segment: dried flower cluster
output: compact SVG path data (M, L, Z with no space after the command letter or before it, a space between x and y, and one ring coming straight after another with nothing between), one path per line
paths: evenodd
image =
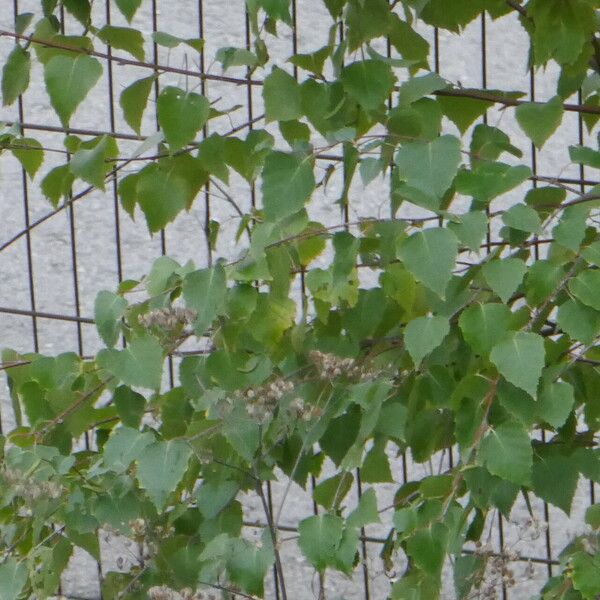
M331 353L326 353L316 350L310 352L309 357L316 368L320 378L330 380L338 377L343 376L352 381L362 381L372 379L380 375L381 371L370 368L352 358L342 358Z
M148 590L148 600L217 600L217 598L214 594L201 591L194 591L190 588L185 588L179 591L176 591L166 586L154 586Z
M138 320L141 325L147 328L158 327L158 328L171 331L179 327L193 324L197 317L196 310L179 307L167 307L153 310L143 315L139 315Z
M272 414L285 394L290 392L295 388L292 382L283 378L277 378L271 382L256 388L251 388L243 392L236 393L236 399L243 401L249 416L256 419L261 422L266 421Z
M171 526L156 525L152 526L145 520L141 518L135 518L128 523L133 533L135 538L144 538L147 536L151 536L161 539L173 535L175 529Z
M32 502L41 498L58 499L63 495L64 489L62 485L53 481L36 481L19 470L14 470L7 468L3 468L0 472L0 476L16 495L22 496L25 500Z
M321 407L314 405L307 405L301 397L296 397L290 404L290 409L294 416L299 419L306 422L319 418L323 415L323 410Z
M514 571L511 567L510 563L521 560L519 553L512 549L507 549L503 552L499 554L495 554L490 543L482 544L478 541L476 544L475 554L479 555L484 557L486 561L485 568L480 574L480 579L475 584L476 589L469 597L473 600L477 599L494 600L498 598L498 591L503 588L512 588L517 582ZM524 580L528 580L535 575L533 565L530 560L525 567Z

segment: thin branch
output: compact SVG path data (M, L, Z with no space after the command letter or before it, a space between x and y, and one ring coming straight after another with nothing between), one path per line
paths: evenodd
M81 48L77 48L47 40L40 39L33 36L22 35L12 31L0 30L0 37L8 37L17 40L21 40L31 44L37 44L44 47L59 49L77 54L83 54L110 61L121 65L139 67L167 73L177 74L200 79L231 83L238 85L263 85L262 81L257 80L216 75L174 67L143 61L135 60L102 52Z
M520 15L526 18L529 18L526 8L521 5L515 0L505 0L507 5L514 9L515 10L520 13Z
M262 482L257 481L256 486L256 490L261 500L267 521L273 547L276 568L280 585L282 600L287 600L287 595L283 567L278 547L277 532L277 528L273 521L273 517L269 508L262 486Z
M205 80L211 80L230 83L237 85L248 85L261 86L265 83L261 80L215 75L148 62L135 60L100 52L71 47L48 40L44 40L0 29L0 37L4 36L44 46L81 54L85 54L117 63L121 65L134 66L169 73L178 74ZM530 101L513 99L502 95L484 91L453 88L454 89L439 90L433 93L439 96L462 97L488 101L506 106L517 106L528 103ZM578 104L564 103L563 108L567 111L589 114L600 114L600 107Z
M481 90L471 90L456 88L451 89L439 90L432 93L435 95L440 96L468 98L491 102L502 105L514 107L530 103L530 100L520 100L506 97L506 96ZM582 104L563 103L563 107L565 111L587 114L600 114L600 107L591 106Z

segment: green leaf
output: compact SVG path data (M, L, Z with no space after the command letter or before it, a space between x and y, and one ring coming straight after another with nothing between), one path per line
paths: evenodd
M20 46L16 45L6 59L3 68L1 87L2 87L3 103L6 106L13 104L21 94L25 92L29 86L31 65L30 54Z
M596 310L600 310L600 295L598 292L600 284L600 271L589 269L582 272L574 279L569 282L569 289L573 295L584 304Z
M377 110L384 104L392 90L395 80L391 67L380 60L366 60L353 63L343 69L340 78L346 92L352 98L367 111Z
M82 25L87 26L90 21L91 9L90 0L61 0L64 6Z
M471 98L446 96L440 95L437 100L441 107L444 115L454 123L463 135L476 119L484 115L488 109L493 106L493 102Z
M504 304L491 303L481 304L477 303L470 306L461 313L459 320L459 326L465 339L473 349L477 353L485 356L489 353L498 339L502 339L507 332L511 317L511 310Z
M104 135L99 140L92 148L82 147L74 154L70 163L69 167L73 175L94 186L102 190L105 190L105 179L108 168L106 161L107 155L114 155L115 146L114 139Z
M442 197L452 183L461 160L461 149L460 142L455 136L445 135L428 142L412 142L402 145L396 154L397 175L402 183L394 187L393 194L408 198L411 202L433 209L439 208Z
M140 433L137 429L121 426L113 431L103 447L103 453L102 460L103 464L111 470L117 473L124 473L129 467L131 463L141 457L148 446L154 443L154 436L149 432Z
M448 543L448 527L443 523L437 522L423 529L419 529L410 536L407 542L407 552L417 565L426 573L435 577L439 577L443 565Z
M301 106L300 87L294 77L278 67L274 67L272 73L264 79L263 94L266 118L267 122L274 121L288 121L297 119L302 116Z
M338 510L351 488L354 481L353 474L346 472L342 472L322 481L314 487L313 494L313 500L318 504L322 506L329 511L334 510Z
M202 514L206 519L213 519L235 498L240 488L239 484L232 480L213 480L209 481L204 481L196 493L197 503L198 508Z
M102 65L96 58L84 54L54 55L45 65L44 72L46 87L53 107L60 118L63 126L68 127L71 118L77 108L96 84L103 72Z
M491 474L519 485L529 485L531 478L531 473L533 461L533 456L529 434L523 427L514 421L503 423L495 428L491 429L483 439L480 446L478 456L478 462L486 467Z
M211 268L192 272L186 275L183 284L183 294L187 307L196 310L198 315L194 325L196 335L202 336L211 325L216 316L223 311L227 289L225 270L220 263Z
M428 42L412 28L410 24L403 20L396 14L392 14L389 35L390 42L401 56L407 60L415 61L415 63L420 63L427 68L427 60L430 49Z
M561 329L574 340L579 341L587 345L593 342L600 332L600 312L574 299L570 299L560 305L558 311L557 322Z
M556 96L546 103L525 103L518 106L515 111L517 122L526 135L530 138L537 148L541 148L548 139L556 130L561 125L564 110L562 100L559 96Z
M584 551L579 551L570 557L570 564L572 568L572 573L573 587L580 592L586 600L594 600L600 593L600 554L597 553L593 556Z
M450 326L447 318L439 316L429 316L427 317L419 317L409 322L406 326L404 336L406 347L416 367L419 367L424 357L428 355L441 344L450 331Z
M131 22L136 12L140 6L143 0L115 0L117 6L121 12L128 22Z
M600 169L600 152L594 150L590 148L582 146L569 146L569 153L570 159L573 163L577 163L597 169Z
M119 386L115 391L113 395L113 402L119 417L123 425L137 429L139 428L146 404L146 399L142 395L137 393L125 386Z
M166 140L170 146L171 152L175 152L193 141L208 119L210 110L209 101L204 96L192 92L188 92L173 86L168 86L161 91L157 103L157 115L159 123L164 132Z
M119 102L124 114L125 121L136 133L140 133L143 114L147 105L149 95L156 78L152 76L137 81L130 85L121 93Z
M454 584L456 593L458 600L464 600L468 598L474 584L477 583L484 572L486 564L484 557L479 555L463 555L456 558L454 566Z
M126 51L140 61L144 61L145 57L144 46L144 39L140 31L132 28L112 26L113 25L107 25L98 31L98 37L113 48Z
M443 298L447 285L451 278L458 252L458 241L453 233L447 229L441 228L432 228L414 234L404 240L399 249L399 256L408 270L413 274L416 279Z
M28 574L26 564L17 560L16 558L10 557L2 564L0 564L0 582L2 582L0 589L0 600L16 600L19 598L28 578Z
M487 205L493 199L511 190L525 181L531 176L531 169L525 165L513 166L499 162L486 162L478 165L473 171L461 170L458 174L455 181L456 191L463 194L471 196L476 200Z
M508 302L521 283L527 270L527 266L521 259L513 258L505 258L485 263L482 270L485 279L490 287L500 298L504 303Z
M537 447L532 472L532 483L535 494L547 502L559 508L569 515L573 498L579 478L579 472L574 468L572 459L549 447Z
M233 413L229 419L225 420L223 430L228 442L239 455L241 457L249 463L253 462L260 443L260 425L255 420L250 418L244 408L240 408L237 412Z
M565 382L555 382L543 387L539 399L537 407L537 412L538 418L556 428L560 427L564 424L572 410L575 400L573 387L569 384Z
M266 218L271 221L278 221L301 210L304 206L305 201L310 197L316 185L311 158L298 155L274 151L267 155L263 172L263 180L262 185L264 209Z
M436 73L432 72L423 76L411 78L400 86L399 93L399 105L404 106L408 105L426 96L430 95L434 92L448 87L448 83Z
M127 301L121 296L108 291L101 291L97 296L95 302L94 316L96 327L104 343L109 347L113 347L117 342L120 330L120 322L128 305Z
M127 385L154 390L158 390L161 384L163 356L162 348L156 339L146 334L145 336L133 339L125 350L120 351L112 349L100 351L97 357L97 362L99 367L108 371L120 381Z
M560 264L556 264L547 260L540 259L531 265L525 279L525 295L528 303L534 306L538 305L545 301L559 286L561 280L564 275L564 267Z
M385 451L385 444L380 443L376 443L367 454L361 467L361 481L364 483L390 483L394 481L391 471L388 457ZM380 415L380 420L382 414L390 415L389 411L384 412L383 409ZM377 430L381 430L380 426L378 421ZM397 421L394 426L399 427Z
M163 509L170 494L175 490L186 471L192 451L188 443L182 440L170 440L166 441L156 441L144 449L144 451L138 460L137 477L141 487L145 489L158 511Z
M295 54L287 61L294 65L303 69L317 76L322 76L325 62L331 54L332 50L332 46L326 46L314 52L306 54Z
M15 32L21 35L25 33L25 32L30 25L34 17L34 13L28 12L24 12L26 13L21 13L15 16Z
M299 532L299 538L298 543L304 555L318 571L322 572L329 566L335 564L337 550L342 538L344 522L342 518L332 514L323 514L310 517L300 522L298 530Z
M11 152L19 161L24 169L32 180L44 161L44 151L40 142L32 138L16 138L12 144Z
M390 23L390 9L386 0L372 0L368 3L357 0L351 0L348 4L345 19L348 29L348 51L352 52L357 49L364 43L387 34Z
M472 251L478 252L488 230L488 219L486 214L481 211L473 211L460 215L455 215L453 218L457 220L448 222L448 229L455 233L458 239Z
M584 204L567 207L564 211L559 223L553 228L552 233L554 238L557 243L575 252L578 252L584 237L587 224L587 219L590 209Z
M423 8L420 16L426 23L458 33L461 29L473 20L482 10L481 2L477 0L454 0L450 9L449 6L445 0L430 0Z
M474 168L482 164L482 161L496 161L503 152L507 152L519 158L524 154L521 151L510 143L510 138L500 129L484 124L478 124L473 131L470 149L472 154L471 159L471 163Z
M600 242L594 242L582 250L582 255L588 263L592 264L596 266L600 266Z
M541 220L537 212L532 208L524 204L518 204L513 206L503 214L502 221L508 226L514 229L531 233L539 233L542 225Z
M566 2L552 0L545 2L537 0L534 2L530 2L527 7L528 16L533 20L535 27L532 33L533 58L536 65L545 64L551 57L561 64L571 64L577 60L584 45L592 34L594 17L593 6L586 2Z
M585 516L585 521L591 528L596 530L600 529L600 504L595 504L587 508Z
M350 527L360 528L372 523L379 523L380 519L378 510L376 493L374 488L370 488L361 495L357 508L347 517L347 526Z
M227 570L232 582L238 585L249 594L264 597L264 580L274 561L274 555L270 538L270 532L266 531L263 533L262 546L258 549L255 544L245 539L233 539L231 553L227 561Z
M281 20L287 24L291 24L290 7L290 0L256 0L271 20Z
M228 47L223 47L218 50L215 57L222 65L224 71L231 67L240 66L247 66L252 68L257 66L259 62L258 58L256 54L244 48Z
M56 208L59 204L62 198L67 196L70 193L74 178L69 168L69 165L62 165L51 170L44 178L41 183L41 189L44 195L52 204Z
M189 189L185 180L173 168L165 169L158 164L154 163L140 171L136 189L139 204L145 216L149 230L153 233L161 230L177 216L186 206Z
M504 378L514 385L526 391L531 396L535 399L538 384L544 365L545 351L542 337L533 333L520 331L512 332L505 338L494 346L490 355L490 359L496 366Z

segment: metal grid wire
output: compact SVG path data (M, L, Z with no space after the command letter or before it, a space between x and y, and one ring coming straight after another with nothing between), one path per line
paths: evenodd
M191 215L182 218L151 240L142 223L123 218L117 193L117 176L112 177L104 194L91 188L76 189L57 210L50 210L23 170L10 158L2 159L3 181L0 183L0 344L22 351L55 353L76 347L82 357L99 349L92 317L93 300L98 289L114 289L119 282L146 272L153 258L169 253L175 257L193 256L201 264L210 265L214 257L208 239L211 220L221 218L222 191L207 183ZM110 46L96 52L105 65L104 81L94 91L93 106L80 113L83 117L67 131L57 123L46 103L39 73L25 97L19 98L15 111L4 111L3 121L19 124L22 133L38 137L47 148L60 147L65 132L81 136L114 135L123 148L132 149L159 127L152 102L143 129L145 137L127 131L118 107L118 95L127 82L157 72L226 101L230 97L244 106L234 114L229 131L243 133L262 125L261 82L240 68L234 74L216 75L214 53L222 45L251 48L250 24L243 0L144 0L134 25L147 32L164 30L176 35L201 38L207 42L204 50L192 63L152 44L147 62L122 58L122 52L116 61ZM521 51L515 69L526 63L527 46L512 39L519 27L515 19L501 31L484 16L468 27L463 37L435 30L421 31L431 42L434 71L456 82L456 74L473 87L502 87L510 64L497 69L504 42ZM594 483L587 483L587 490L578 490L579 512L566 527L564 517L545 503L537 505L540 520L547 524L543 538L521 553L520 561L543 567L539 578L556 574L557 555L565 540L578 529L585 506L595 502ZM314 10L322 7L320 0L291 0L293 27L283 32L274 54L285 59L289 54L313 49ZM367 599L384 597L373 570L381 567L375 558L386 536L364 528L361 532L361 564L351 590L343 597ZM529 150L533 187L546 180L577 186L583 191L599 182L587 178L582 166L558 174L549 153L542 157L533 146ZM7 0L0 9L0 28L7 30L16 15L37 8L39 0ZM581 113L568 106L562 138L584 145L586 136ZM551 89L552 74L519 76L521 85L529 88L530 100L542 100L553 94L538 93L539 81L542 76L542 89ZM121 17L109 0L95 0L94 23L121 24ZM495 550L502 553L508 542L507 523L499 514L489 530L495 536ZM404 456L397 457L395 479L406 483L420 468ZM255 187L237 183L236 190L245 196L245 208L257 206ZM11 426L5 391L0 389L0 430ZM340 213L346 228L351 228L351 213L361 207L345 205ZM307 597L325 597L325 582L320 577ZM6 57L14 40L0 37L0 57ZM270 597L282 597L275 572L269 589ZM503 588L499 590L504 599L524 597L523 592ZM266 484L266 497L271 511L277 491ZM511 129L509 118L496 109L489 111ZM63 27L68 33L75 29L67 15L61 14ZM342 159L337 155L319 155L322 165ZM128 161L116 163L114 175L127 172ZM305 301L304 273L299 273L299 296ZM359 472L356 473L356 498L360 498L363 488ZM169 363L168 377L171 385L176 381L174 362ZM294 523L279 526L282 532L298 533ZM494 231L488 231L488 250L494 245ZM452 467L453 456L450 448L443 458ZM265 524L249 519L248 528L259 528ZM107 566L95 564L100 579ZM160 92L158 79L153 91L154 102ZM49 161L64 161L64 155L50 156ZM93 114L93 119L85 121L82 113ZM317 505L311 500L309 506L316 513ZM393 55L390 43L386 48L389 57ZM295 66L289 72L299 77ZM331 213L336 224L340 215ZM208 124L202 134L209 136Z

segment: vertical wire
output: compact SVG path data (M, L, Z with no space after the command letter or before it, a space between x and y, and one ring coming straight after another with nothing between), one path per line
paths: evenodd
M67 211L69 222L71 259L75 310L76 317L78 317L76 324L78 351L80 356L83 356L83 346L82 325L79 316L81 318L78 270L76 235L75 212L75 207L72 201L73 196L71 188L68 194L69 204ZM60 25L61 33L65 34L65 15L64 8L61 4L60 11ZM70 153L67 153L67 160L70 161L71 157ZM65 135L69 134L68 127L65 131Z
M486 89L488 84L487 59L487 28L486 13L482 11L481 18L481 35L482 57L481 62L482 70L481 72L483 88ZM499 550L502 554L505 545L504 528L504 522L502 514L499 510L497 513ZM490 217L490 206L486 206L486 214L488 218L488 222L486 236L487 247L486 252L488 255L491 251L491 245L492 239ZM503 600L508 599L508 590L503 580L501 588ZM483 117L483 123L488 124L487 110Z
M584 125L582 113L578 113L578 137L579 145L584 146ZM584 194L586 190L585 181L585 172L584 165L580 163L579 166L580 188L581 193ZM589 479L590 502L593 506L596 502L595 485L593 480ZM583 104L583 96L580 88L578 91L578 104Z
M250 83L251 75L251 71L248 67L246 71L247 80L246 89L247 109L248 125L249 133L254 129L253 118L254 120L253 97L252 83ZM251 38L250 15L247 6L245 6L245 42L246 48L249 52L251 49ZM250 192L251 196L251 205L253 209L256 208L256 191L254 183L252 183Z
M394 164L393 161L390 167L389 183L390 187L390 217L393 221L395 218L395 213L391 196L391 192L393 189L393 178ZM406 450L401 453L401 463L403 483L406 484L408 480L408 471ZM392 44L388 35L386 42L386 52L388 58L392 58ZM393 93L391 93L388 99L388 107L390 111L393 106ZM395 4L394 0L388 0L392 6Z
M487 53L487 28L486 13L482 12L480 21L481 41L481 74L482 86L484 90L488 88ZM504 537L504 524L502 515L498 510L498 539L500 552L503 551L505 542ZM488 204L485 209L488 220L487 222L486 239L487 244L486 249L486 254L491 253L491 243L492 239L490 221L490 208ZM508 592L504 582L502 584L502 599L506 600ZM484 124L488 125L488 116L486 111L482 118Z
M211 225L210 187L210 178L204 186L204 233L206 241L207 257L207 266L210 268L213 262L213 257L211 241L211 233L210 229ZM199 38L203 40L205 36L204 15L204 0L198 0L198 30ZM205 48L201 48L199 64L200 73L205 74ZM205 78L201 78L200 87L202 95L206 96L207 88L207 83ZM206 139L209 134L208 124L206 123L203 128L203 138Z
M251 75L251 70L248 66L246 70L247 85L246 83L246 105L249 133L254 129L254 125L253 121L254 117L253 96L252 84L250 83ZM251 52L251 34L250 17L247 5L245 3L245 45L247 50ZM277 600L280 599L279 581L277 564L274 564L272 569L275 595ZM256 188L253 181L250 185L250 196L252 209L256 209ZM269 502L269 510L272 515L272 490L271 481L266 481L268 504ZM254 283L258 288L258 281Z
M549 506L548 503L544 501L543 508L544 519L547 526L545 533L545 541L548 577L552 577L553 571L553 566L551 562L552 557ZM537 175L537 152L535 146L532 141L531 146L531 166L534 177L533 184L533 188L537 188L537 182L535 178ZM535 78L535 73L533 67L530 70L530 99L533 103L536 97ZM539 261L539 245L536 237L534 245L534 258ZM546 432L542 428L541 433L542 442L546 442Z
M119 284L123 281L123 272L122 253L120 223L120 212L118 196L118 189L117 176L112 177L112 187L114 211L114 223L117 269L117 275ZM107 61L109 113L110 130L112 134L116 132L115 97L112 57L112 47L107 44L107 53L109 57ZM106 0L105 9L106 25L111 25L111 17L110 0Z
M154 83L155 117L157 132L160 128L158 118L158 110L157 112L158 99L160 91L159 81L157 76ZM158 0L152 0L152 29L153 33L157 33L158 29ZM174 369L173 358L170 354L167 359L168 363L169 383L172 389L174 386ZM161 229L160 233L161 255L164 256L167 254L167 242L165 229ZM158 44L153 40L152 48L153 50L153 60L155 65L158 65L159 60L158 53ZM158 70L154 71L158 76Z
M435 26L434 31L434 67L435 73L440 74L440 51L439 32L439 28ZM454 455L452 446L447 447L448 462L448 466L451 470L454 466ZM440 227L443 227L444 221L443 217L441 215L438 219L438 223Z
M370 596L369 585L369 574L367 562L368 554L365 539L365 528L361 526L360 531L362 540L361 545L362 568L363 578L363 588L365 600L369 600ZM342 216L345 230L349 232L350 214L349 188L345 200L342 205ZM362 490L360 468L356 468L355 474L357 485L357 495L359 502L362 496ZM343 21L340 21L339 30L339 40L340 44L344 42L344 32ZM346 166L344 162L343 169L343 185L345 190L348 175Z
M26 170L21 166L21 172L23 199L24 222L27 232L25 237L26 244L27 264L30 306L32 313L31 321L34 351L39 353L39 343L37 317L35 316L36 308L36 298L34 280L34 272L30 226L29 193ZM20 124L19 128L21 135L24 135L24 129L22 125L25 121L25 115L23 97L19 94L18 101L18 116ZM15 21L19 12L18 0L13 0L13 9Z

